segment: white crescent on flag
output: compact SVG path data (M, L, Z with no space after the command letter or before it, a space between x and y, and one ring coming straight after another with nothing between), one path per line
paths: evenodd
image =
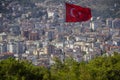
M74 9L75 11L75 8L73 8L70 10L70 14L72 17L76 17L75 16L73 12Z

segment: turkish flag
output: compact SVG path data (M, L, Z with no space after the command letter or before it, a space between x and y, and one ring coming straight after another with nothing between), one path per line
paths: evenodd
M66 3L66 22L80 22L89 20L92 16L91 13L91 9L89 8L85 8L77 5Z

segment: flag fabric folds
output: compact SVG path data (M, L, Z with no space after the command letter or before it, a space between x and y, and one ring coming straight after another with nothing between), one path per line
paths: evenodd
M68 3L64 3L66 4L66 22L80 22L89 20L92 16L91 13L91 9L89 8L83 7L76 5Z

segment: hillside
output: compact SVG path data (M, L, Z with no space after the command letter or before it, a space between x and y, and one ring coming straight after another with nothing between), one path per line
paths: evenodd
M75 0L73 3L84 6L90 7L92 10L93 17L94 16L99 16L107 18L108 17L114 17L112 18L120 17L120 1L118 0ZM9 11L6 7L8 7L6 6L12 2L17 1L15 0L1 0L0 3L0 13L3 12L1 13L5 13ZM32 5L36 2L41 2L39 3L44 2L46 1L44 0L18 0L20 4L25 5L23 6L28 6ZM47 0L48 3L59 3L57 4L64 3L65 1L65 0ZM70 2L70 0L66 0L67 1L66 2ZM3 4L4 2L4 6ZM46 6L48 6L47 4Z

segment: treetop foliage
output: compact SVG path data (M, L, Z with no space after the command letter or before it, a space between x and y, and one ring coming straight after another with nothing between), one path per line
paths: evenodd
M0 80L120 80L120 54L116 53L114 53L114 56L104 57L98 57L86 63L87 62L77 62L71 58L65 60L64 63L57 59L54 61L56 61L55 64L51 65L51 67L49 68L41 66L35 66L30 63L31 62L26 61L16 60L12 58L11 58L4 60L0 61Z

